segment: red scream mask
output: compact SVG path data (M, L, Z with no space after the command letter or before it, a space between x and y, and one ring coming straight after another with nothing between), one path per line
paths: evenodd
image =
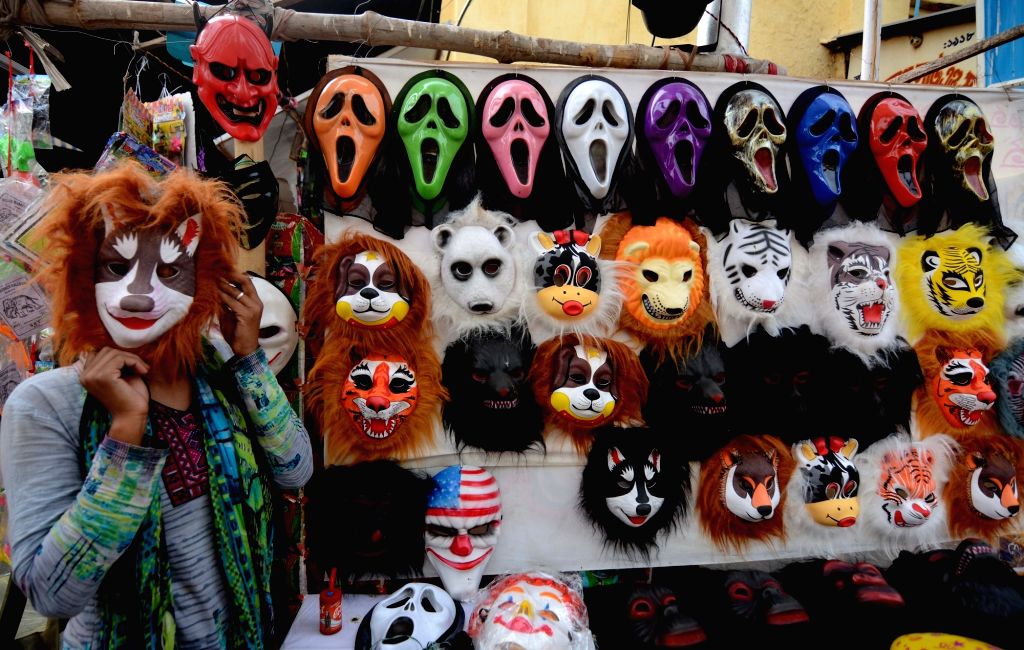
M348 74L337 77L326 84L317 99L312 123L330 178L333 191L343 199L353 198L358 192L364 179L376 156L385 132L386 120L385 101L376 85L371 81L359 75Z
M278 89L276 74L278 59L274 54L268 37L254 22L238 15L219 15L200 27L195 44L189 48L195 63L192 82L198 87L198 95L217 123L230 135L239 140L251 142L259 140L267 129L276 109Z
M914 205L923 197L917 176L919 160L927 144L927 137L923 129L922 118L913 106L901 98L890 97L880 100L871 114L869 125L870 131L869 143L872 154L886 184L898 203L906 209Z

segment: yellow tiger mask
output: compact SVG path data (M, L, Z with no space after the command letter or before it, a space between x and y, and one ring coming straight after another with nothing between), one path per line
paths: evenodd
M1006 284L1014 279L1015 274L1004 252L990 245L986 228L969 223L957 230L945 232L927 238L918 236L907 238L900 249L897 267L897 282L909 336L915 341L928 329L959 333L987 330L988 335L998 340L1003 327L1003 296Z

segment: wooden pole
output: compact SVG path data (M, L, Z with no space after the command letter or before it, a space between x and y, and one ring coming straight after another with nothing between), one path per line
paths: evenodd
M279 8L275 12L276 38L284 40L312 40L358 42L373 46L403 46L471 53L493 58L502 63L529 62L596 67L681 70L775 74L785 74L785 70L768 61L727 54L697 54L691 61L689 55L678 49L643 46L639 44L621 45L592 44L526 36L509 31L499 32L391 18L372 12L355 15L338 15L297 12L290 14ZM78 0L74 2L46 0L42 4L48 25L87 29L127 29L169 31L194 31L191 6L182 4L125 0ZM38 24L24 2L19 17L21 24L29 25ZM203 7L204 16L213 14L219 7Z
M893 83L908 83L921 78L931 73L972 57L1019 38L1024 37L1024 23L1011 28L993 36L979 41L970 46L957 51L950 55L944 56L900 75L890 80Z

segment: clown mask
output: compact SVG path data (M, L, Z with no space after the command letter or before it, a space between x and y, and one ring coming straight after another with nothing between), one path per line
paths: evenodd
M259 337L260 347L264 349L270 367L274 374L280 373L288 364L297 346L298 341L297 318L295 311L288 297L274 285L263 278L253 277L252 281L263 304L263 310L260 322Z
M856 148L858 139L854 112L843 96L833 92L823 92L813 99L799 118L794 134L801 164L815 202L822 207L831 207L835 205L842 191L840 180L844 166Z
M779 189L779 171L776 166L779 153L787 138L783 112L777 102L768 94L760 89L739 90L729 99L725 110L724 125L732 150L732 156L742 167L749 183L758 194L775 194Z
M448 638L457 631L451 628L464 619L459 607L447 592L431 584L414 582L405 585L393 594L384 598L374 606L367 619L369 623L369 648L386 648L390 650L421 650ZM360 632L364 631L361 624Z
M700 162L711 135L711 109L707 99L697 86L685 80L675 80L664 84L654 86L641 104L643 124L641 135L645 140L652 156L670 192L677 198L685 198L693 192L696 186L696 177Z
M990 385L989 370L983 361L981 352L976 349L950 349L941 347L936 349L936 355L942 366L938 375L931 380L932 396L949 424L956 430L972 427L980 421L986 412L993 408L997 396Z
M100 319L116 345L128 349L134 349L156 341L184 317L192 304L196 289L196 254L201 234L201 215L197 214L188 218L172 231L164 232L148 229L117 228L112 220L107 220L106 235L98 251L95 278L95 293Z
M500 492L496 479L485 469L473 466L449 466L434 476L435 486L428 501L425 538L428 559L440 576L446 590L456 599L469 600L476 592L499 535L502 515Z
M988 128L986 119L977 104L965 98L956 98L946 103L939 111L935 118L934 129L946 158L951 164L954 178L959 182L963 189L971 193L981 202L989 200L990 196L984 177L985 162L991 158L994 148L993 137Z
M484 601L479 604L470 625L470 634L477 650L586 650L593 647L586 621L586 612L581 596L573 592L563 583L543 573L513 574L489 587Z
M536 87L523 80L513 79L499 83L493 88L483 104L481 119L481 133L491 150L493 157L510 192L518 198L528 198L532 192L537 165L551 128L546 102Z
M359 327L378 329L387 329L399 323L409 312L410 300L401 284L401 280L382 255L374 251L367 251L345 257L341 260L339 284L336 293L336 312L346 323Z
M377 86L370 79L358 74L343 74L332 79L323 88L316 100L312 122L313 129L325 162L332 188L341 199L349 199L357 195L377 154L385 132L387 118L385 100Z
M550 403L555 411L575 425L589 428L598 426L611 417L617 403L617 389L614 369L610 362L606 351L582 345L561 348Z
M424 201L432 201L441 195L449 172L461 147L465 144L469 134L471 117L469 104L462 90L447 78L428 73L414 78L403 90L404 98L397 110L396 126L398 135L404 146L410 165L416 194Z
M696 309L703 297L704 273L700 255L700 246L685 229L667 218L659 218L654 226L635 226L628 231L619 246L615 260L630 263L634 269L622 283L626 310L642 327L658 330L670 329L677 325Z
M843 528L853 526L859 513L859 502L857 498L859 483L859 473L852 460L858 449L858 442L854 439L846 439L831 437L803 441L793 446L793 454L797 461L803 484L803 499L806 510L813 521L821 525Z
M1016 515L1020 509L1017 481L1017 469L1011 460L1000 454L975 454L971 453L964 458L970 471L970 501L972 509L981 516L995 520L1007 519Z
M831 287L832 306L844 319L851 330L863 336L875 336L881 332L893 310L896 298L895 286L890 277L890 250L886 247L855 242L835 241L828 246L827 253L828 269Z
M882 177L892 195L902 207L908 208L916 204L923 196L918 179L918 163L927 143L927 137L922 127L922 120L916 109L905 100L898 97L888 97L878 102L871 113L869 121L869 147Z
M557 320L568 321L586 318L599 311L601 279L597 258L601 248L601 238L578 230L568 231L557 231L551 234L540 232L530 239L539 256L534 266L534 283L538 305L549 316Z
M276 109L278 92L276 73L279 59L274 55L268 36L253 22L242 16L222 14L200 25L195 44L189 48L195 62L193 82L198 88L198 95L216 122L230 135L239 140L253 142L260 139L268 127Z
M721 493L727 509L736 516L745 521L754 523L772 519L781 501L781 493L778 483L778 456L772 449L765 452L758 451L742 453L735 451L722 451L720 460L725 471Z
M575 176L577 184L595 199L602 200L608 196L623 158L628 153L632 132L632 119L627 99L620 89L609 81L599 77L585 77L568 87L560 100L559 133L563 150L566 154L568 170Z
M342 401L355 429L371 439L380 440L392 436L416 408L419 392L414 372L405 361L395 356L373 354L361 360L352 367L343 388Z

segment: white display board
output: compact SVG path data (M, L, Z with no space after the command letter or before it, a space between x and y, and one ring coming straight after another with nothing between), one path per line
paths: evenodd
M433 473L450 464L482 465L490 469L500 483L504 512L501 536L487 568L488 574L536 569L570 571L654 566L731 564L748 561L793 559L821 554L821 549L797 540L771 546L754 543L742 553L727 553L712 545L699 531L692 504L683 526L660 540L660 548L648 559L632 558L605 548L600 537L577 509L580 475L586 459L576 454L565 438L549 440L547 454L489 455L469 450L460 455L443 431L435 431L436 446L429 454L402 464ZM644 92L659 77L682 76L700 86L713 106L723 89L747 78L768 87L786 111L801 91L826 81L774 76L575 68L519 65L449 64L433 66L397 60L355 59L332 55L329 70L355 64L373 72L386 84L393 101L408 78L426 70L442 68L458 76L475 99L491 78L519 70L542 84L555 104L564 86L581 75L596 74L608 77L622 88L635 109ZM993 165L1004 222L1022 234L1024 228L1024 100L1003 90L970 90L963 93L979 104L988 118L996 143ZM856 113L871 95L891 89L905 96L923 116L936 99L950 92L950 88L837 81L826 83L843 93ZM436 264L427 228L414 227L396 244L421 266ZM857 534L866 527L855 526L849 542L831 550L833 556L855 555L869 560L879 557L875 544ZM329 241L351 228L385 239L361 218L328 218L325 228ZM517 227L517 238L537 228L531 221ZM695 484L699 469L695 463L692 472ZM436 575L428 565L423 574Z

